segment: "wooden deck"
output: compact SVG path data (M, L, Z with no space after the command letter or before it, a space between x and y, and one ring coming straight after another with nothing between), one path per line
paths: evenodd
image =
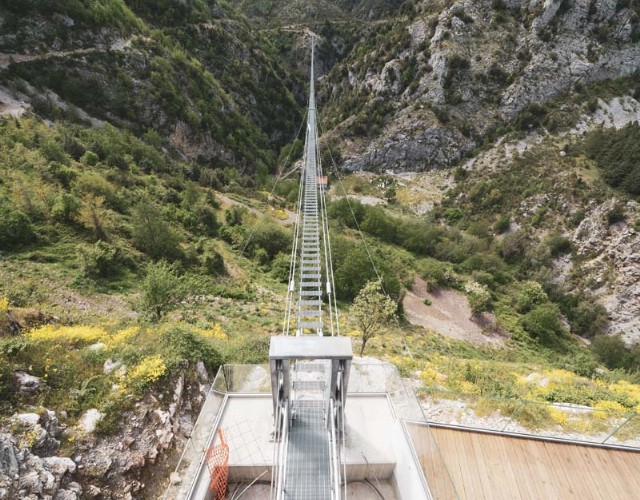
M640 452L612 449L602 447L489 434L481 432L411 424L407 426L434 499L503 500L535 499L624 500L640 499Z

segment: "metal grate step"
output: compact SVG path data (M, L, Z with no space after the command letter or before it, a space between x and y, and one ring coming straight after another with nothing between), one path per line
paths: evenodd
M320 329L324 326L322 321L318 322L312 322L300 321L297 323L297 327L301 329L307 328L310 329Z
M317 310L304 310L298 311L297 316L300 318L304 318L309 317L307 318L316 317L321 317L322 315L322 311L315 309Z
M299 306L319 306L323 305L323 304L322 300L299 300L298 303Z
M300 362L295 364L296 371L301 372L305 372L310 373L314 372L325 373L325 365L320 363L312 363Z
M293 389L296 390L314 391L315 390L320 391L324 391L326 386L326 381L299 381L297 380L293 382Z

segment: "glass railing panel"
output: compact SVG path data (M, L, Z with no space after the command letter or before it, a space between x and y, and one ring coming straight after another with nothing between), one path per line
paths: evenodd
M440 447L427 423L407 422L406 426L414 452L422 470L429 490L433 499L442 500L455 500L460 498L452 480L450 470L441 452Z

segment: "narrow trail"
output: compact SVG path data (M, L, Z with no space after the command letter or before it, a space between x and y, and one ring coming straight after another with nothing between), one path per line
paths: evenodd
M247 204L229 197L216 191L215 197L227 205L232 205L242 207L246 209L251 213L260 216L267 214L273 215L272 211L272 207L267 207L267 211L262 211ZM288 226L294 224L296 220L296 214L287 209L283 209L287 216L286 220L274 217L279 225Z
M138 36L132 36L126 39L121 39L117 40L110 45L108 49L95 47L65 51L51 51L39 54L0 53L0 69L6 69L11 64L17 64L62 57L88 54L97 52L118 51L122 51L126 48L130 47L134 39L139 38Z

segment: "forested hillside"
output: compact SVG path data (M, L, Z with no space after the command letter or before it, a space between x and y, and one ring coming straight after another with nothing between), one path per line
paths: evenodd
M638 2L593 0L426 1L366 0L271 1L175 0L0 0L0 498L159 498L220 364L266 362L270 335L281 332L299 180L295 165L302 155L311 36L315 39L322 164L329 177L329 216L341 327L359 349L363 335L350 312L360 291L380 275L383 290L395 303L395 319L366 345L364 354L392 362L411 380L426 408L440 392L445 399L487 398L468 410L489 418L513 417L528 430L601 434L640 412L640 287L639 19ZM604 413L579 424L550 404L578 404ZM522 401L534 401L536 410L513 411ZM637 439L637 427L630 425L628 438Z

